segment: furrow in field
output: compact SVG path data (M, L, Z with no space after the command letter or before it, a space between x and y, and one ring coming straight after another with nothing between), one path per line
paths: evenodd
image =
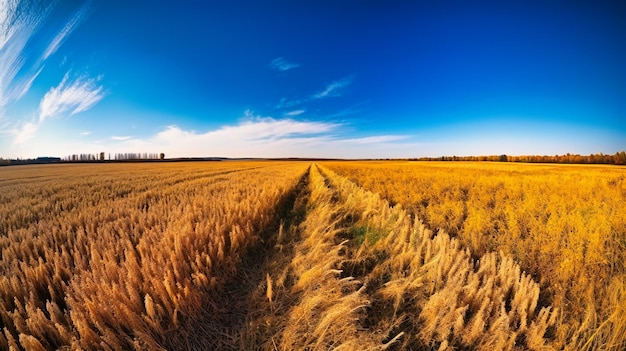
M256 310L244 335L244 345L262 345L264 349L302 349L319 350L333 348L353 350L394 348L403 350L442 349L511 350L521 348L536 350L550 347L545 338L558 314L549 307L538 305L539 286L504 254L489 253L476 262L468 250L461 247L457 240L442 232L434 234L419 221L415 221L398 206L393 208L376 194L367 192L346 179L318 166L312 166L310 173L308 196L304 220L294 228L283 230L277 248L288 251L279 262L289 261L278 266L267 265L267 281L259 285L254 306L264 306L265 314Z
M58 187L63 198L78 198L75 208L51 208L54 215L27 224L0 237L0 328L0 348L33 349L221 349L310 350L343 349L444 350L461 349L484 350L550 349L557 312L539 299L540 287L506 254L487 253L476 260L469 249L443 231L434 233L402 209L321 166L290 163L247 164L239 169L216 167L211 170L175 167L138 169L138 175L121 166L123 180L110 173L84 177L87 190L73 187L82 177L71 176L72 181ZM127 195L111 198L98 195L102 179L118 180Z
M526 164L479 162L328 162L324 165L394 204L400 204L411 214L422 219L427 226L433 229L441 228L471 250L473 258L477 259L491 251L502 251L513 259L541 285L540 304L552 304L561 314L554 328L553 346L559 349L574 350L626 350L626 244L626 181L626 168L610 166Z
M145 177L134 177L130 182L145 178L147 184L135 187L133 191L146 188L147 192L131 193L119 201L100 201L93 188L60 187L65 197L81 199L75 210L53 209L56 215L28 223L24 229L12 230L0 239L2 258L0 262L0 315L4 332L0 337L0 348L53 349L64 347L88 349L161 349L206 348L216 336L197 322L223 310L219 303L225 283L237 272L237 268L248 247L260 241L259 234L278 221L275 209L291 191L305 168L303 164L274 164L222 174L217 177L197 179L180 172L187 181L156 188L161 169L155 168ZM88 180L98 185L98 178ZM109 173L103 177L117 179Z

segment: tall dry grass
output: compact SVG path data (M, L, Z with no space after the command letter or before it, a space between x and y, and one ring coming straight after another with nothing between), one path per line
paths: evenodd
M147 349L380 350L523 350L548 350L558 347L559 324L564 315L545 298L545 289L521 269L509 252L488 250L478 253L444 230L432 231L413 214L320 165L313 165L305 172L306 164L254 162L203 164L53 166L15 169L2 173L0 208L2 219L0 278L1 349ZM607 328L596 328L599 334L587 340L611 340L615 333L601 334ZM610 328L620 321L622 314L615 313ZM623 296L618 291L611 302Z
M552 346L572 350L623 350L626 346L625 292L623 288L626 281L626 185L624 168L607 166L535 165L472 163L359 162L355 163L327 163L328 167L348 177L365 188L379 193L394 204L400 204L431 228L439 228L450 233L472 252L474 258L491 251L501 251L515 259L523 269L537 279L542 287L541 302L553 304L560 312L553 333Z
M488 253L478 261L473 259L468 249L463 249L459 241L442 232L434 234L398 206L393 208L376 194L365 191L346 179L315 165L310 172L305 218L302 222L281 232L277 244L281 249L265 268L272 273L272 300L262 294L270 287L261 285L252 301L258 308L249 322L244 344L249 349L252 344L267 350L325 350L329 349L360 350L392 349L397 350L466 349L487 350L548 349L549 334L558 315L552 308L539 303L539 286L509 257L503 254Z
M91 165L31 166L0 169L0 253L0 349L48 350L61 348L119 350L195 349L220 347L215 317L225 313L221 304L224 285L234 277L248 248L259 240L259 234L277 220L276 206L291 191L304 171L305 163L239 163Z

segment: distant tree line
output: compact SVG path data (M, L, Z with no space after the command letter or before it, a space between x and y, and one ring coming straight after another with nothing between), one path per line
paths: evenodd
M43 164L67 162L92 162L131 161L135 160L139 161L148 160L165 160L165 153L116 153L114 154L102 152L96 154L86 153L68 155L64 157L41 157L24 159L20 158L12 159L5 159L0 157L0 166L34 164Z
M74 154L63 157L62 161L75 161L73 162L80 161L94 161L98 160L98 158L97 154Z
M600 153L587 155L572 154L568 153L563 155L556 155L552 156L548 155L535 155L513 156L503 154L501 155L479 156L449 156L433 157L413 158L409 160L428 161L480 161L503 162L541 163L553 163L576 164L605 164L626 165L626 151L621 151L612 155Z
M626 165L626 151L620 151L612 155L600 153L587 155L572 154L568 153L563 155L534 155L512 156L504 154L500 155L480 156L448 156L413 158L409 158L409 160L416 161L477 161L500 162L541 163L587 164L603 164ZM102 152L98 154L75 154L66 156L62 158L56 157L40 157L33 159L6 159L0 158L0 166L26 164L39 164L65 162L85 162L108 161L158 160L163 160L165 157L164 153L118 153L112 154ZM197 160L205 160L208 158L201 158Z
M161 155L157 153L116 153L114 156L114 160L151 160L162 159L163 157L159 156ZM160 154L163 155L165 154Z
M164 159L164 153L116 153L112 155L111 153L106 154L102 152L98 154L75 154L69 155L63 158L63 161L77 162L84 161L120 161L143 160L153 160Z
M12 165L31 164L38 164L57 163L62 161L62 159L58 157L39 157L34 159L8 159L0 158L0 166Z

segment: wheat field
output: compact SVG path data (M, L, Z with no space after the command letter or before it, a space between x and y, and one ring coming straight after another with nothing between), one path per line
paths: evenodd
M7 350L332 350L622 350L626 345L626 281L624 277L626 172L623 168L584 166L501 165L485 163L335 162L229 161L225 162L73 164L0 168L0 349Z
M326 165L366 189L380 194L393 204L399 204L434 230L440 230L451 234L476 257L491 252L502 252L513 259L540 284L543 292L540 299L550 303L561 311L554 331L552 346L572 350L625 349L626 334L626 168L592 165L538 165L478 162L362 162L358 163L334 163Z
M213 339L221 326L216 316L226 314L219 303L227 283L232 280L246 250L260 240L263 231L268 230L278 221L278 205L287 197L306 169L304 164L268 164L251 162L220 164L129 164L29 166L1 170L0 214L2 221L0 240L2 259L0 266L0 311L3 333L0 337L0 348L38 350L63 348L120 350L135 349L209 349L216 345Z

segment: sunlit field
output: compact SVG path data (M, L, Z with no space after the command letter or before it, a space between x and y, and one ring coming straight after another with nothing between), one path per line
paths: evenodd
M480 162L329 162L228 162L67 164L0 167L0 349L33 350L65 349L140 350L368 350L623 350L626 346L626 169L612 166L529 165Z
M260 233L278 223L278 208L306 170L306 164L230 163L119 164L28 166L0 169L0 204L2 260L0 264L0 310L4 333L0 340L0 349L53 349L69 346L73 349L178 349L210 347L215 335L211 330L217 323L211 319L224 307L218 303L224 293L224 285L233 277L245 251L260 240Z
M626 169L619 167L591 165L530 165L506 163L394 162L329 163L328 167L347 177L367 190L378 193L393 204L399 204L408 212L420 219L432 230L446 232L456 238L477 257L490 252L502 252L513 259L540 284L542 289L541 302L551 304L560 311L554 332L555 346L573 349L599 349L624 347L626 331Z

